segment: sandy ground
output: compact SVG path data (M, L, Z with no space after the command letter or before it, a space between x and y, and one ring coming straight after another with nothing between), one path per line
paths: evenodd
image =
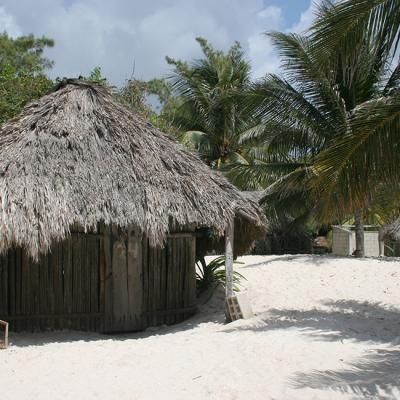
M199 399L275 399L279 400L302 399L400 399L400 260L384 261L369 259L361 260L316 256L249 256L240 259L246 263L237 267L247 280L244 284L256 315L253 319L224 324L221 293L216 293L197 316L179 325L150 330L144 333L115 336L66 332L47 334L29 334L11 335L12 346L8 350L0 351L0 399L30 399L109 399L113 400L152 399L194 400Z

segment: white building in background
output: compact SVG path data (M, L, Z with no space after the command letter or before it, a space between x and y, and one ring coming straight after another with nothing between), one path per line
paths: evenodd
M333 235L332 240L332 254L342 256L348 256L353 254L356 248L355 233L353 225L344 225L342 226L332 226ZM374 228L377 230L364 230L364 240L365 256L370 257L380 257L379 234L378 227L374 227L366 226L366 228Z

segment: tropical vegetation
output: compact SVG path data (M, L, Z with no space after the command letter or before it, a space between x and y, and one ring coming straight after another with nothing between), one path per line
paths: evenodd
M221 285L225 288L226 281L225 258L224 256L220 256L213 259L207 263L204 259L196 263L196 285L198 294L202 293L208 289L213 287L213 285ZM232 276L233 282L233 290L237 293L239 290L239 286L241 281L246 279L243 275L236 271L234 271ZM233 263L238 264L238 260Z
M226 52L214 49L204 38L196 38L203 53L203 58L189 63L167 57L167 62L174 67L173 74L168 78L175 96L180 100L180 105L174 111L174 122L179 128L181 140L190 147L198 151L206 163L217 169L235 163L246 162L247 153L240 143L241 134L252 124L253 116L241 105L241 97L236 94L245 92L250 88L251 80L251 70L250 65L244 58L244 54L240 44L236 43Z
M15 39L8 36L6 32L0 35L0 124L11 118L20 112L25 104L31 100L40 97L50 89L52 85L52 81L46 76L46 72L53 64L50 60L43 56L44 48L53 47L54 43L51 39L44 37L36 38L32 35L19 37Z

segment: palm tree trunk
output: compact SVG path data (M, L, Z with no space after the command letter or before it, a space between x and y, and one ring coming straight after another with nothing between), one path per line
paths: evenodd
M363 213L363 209L359 209L354 212L355 226L355 234L356 248L354 254L357 257L364 257L365 255L364 242L364 234Z

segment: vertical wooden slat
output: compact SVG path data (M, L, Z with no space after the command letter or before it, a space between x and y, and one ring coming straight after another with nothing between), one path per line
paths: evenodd
M112 260L113 278L112 276L114 289L113 294L113 331L122 331L126 330L129 323L129 313L127 308L128 304L128 290L127 286L128 282L127 271L126 243L119 238L113 242L113 255Z
M160 252L159 248L154 248L153 271L154 271L153 292L154 300L153 298L154 304L154 311L155 311L153 319L153 325L158 327L159 323L159 319L157 313L161 308L160 303L160 267L159 269L160 263Z
M28 265L27 258L22 250L18 249L20 263L21 273L20 280L21 278L21 292L20 315L29 315L30 311L30 301L29 297L30 293L29 286L29 270ZM21 330L27 330L26 321L19 321Z
M26 251L22 251L22 260L24 275L26 281L25 285L26 295L25 300L27 303L25 306L25 315L35 315L35 273L32 267L33 264L30 256ZM24 329L31 331L37 331L36 320L31 320L26 323Z
M81 290L82 292L80 309L82 313L86 313L90 312L90 289L89 262L88 264L89 259L87 256L87 241L89 240L89 236L81 233L79 236L81 248L80 247L81 255ZM83 316L80 320L80 330L88 330L88 318Z
M40 287L39 264L30 260L31 276L31 282L33 298L32 299L33 305L32 309L32 313L36 315L40 314ZM40 330L40 320L35 319L32 324L32 328L35 332Z
M98 243L99 261L99 297L98 301L99 309L103 316L98 322L98 326L97 329L101 331L105 331L105 273L106 275L105 267L104 234L104 225L100 225L100 231L101 235L100 235Z
M7 320L8 312L8 287L9 283L8 274L8 258L7 254L0 256L0 319Z
M73 312L73 277L72 254L72 240L70 237L62 243L63 258L63 313L67 314ZM71 319L65 318L64 323L66 328L72 328L72 323Z
M149 265L149 284L150 290L149 297L150 295L151 313L152 311L150 325L153 326L157 326L157 318L156 314L157 308L157 293L156 295L157 287L156 283L157 277L157 272L156 268L157 262L157 253L156 248L152 247L149 252L150 256L149 257L150 262Z
M160 319L157 314L157 310L158 311L162 310L161 305L160 281L161 277L160 264L160 254L161 252L159 248L154 248L153 271L153 296L154 310L153 325L157 327L160 323Z
M95 235L88 238L87 254L88 260L90 267L90 307L89 309L91 313L95 313L99 312L98 300L99 294L99 268L98 239ZM92 330L96 330L96 320L91 317L89 329Z
M55 320L53 316L55 313L55 301L54 284L55 266L57 258L57 255L49 251L47 258L48 258L48 262L47 266L48 270L47 290L48 312L49 316L48 321L48 329L53 330L55 326Z
M151 314L148 318L148 325L153 327L155 323L154 318L154 313L156 309L155 299L154 294L154 248L153 248L149 246L148 251L148 309Z
M190 251L190 258L188 274L188 285L189 291L188 289L189 297L189 305L191 306L195 306L196 302L197 293L196 290L196 263L195 265L196 259L196 238L194 235L191 237L190 244L191 242Z
M173 302L172 306L173 310L176 310L178 306L179 286L179 238L174 238L173 241L173 272L172 281L173 287L172 296ZM172 318L173 318L172 322L173 324L177 322L177 313L173 311L172 314Z
M57 315L62 314L63 308L63 303L62 280L62 245L59 243L54 243L53 248L53 264L52 262L53 275L54 311ZM56 318L54 322L55 324L55 329L61 329L63 326L63 322L61 318Z
M62 242L59 242L58 245L59 256L58 275L58 312L61 314L65 313L64 312L64 257L65 259L64 251L64 247ZM59 320L60 329L65 329L67 324L67 320L63 317Z
M185 304L185 294L186 290L185 283L186 276L187 260L187 254L188 238L184 236L181 240L180 257L181 261L180 262L180 285L179 308L184 308ZM183 311L179 313L179 320L182 321L185 319L185 312Z
M81 273L81 246L78 234L72 234L72 267L73 283L72 306L72 312L77 313L81 311L80 307L81 303L81 279L80 281ZM78 318L74 318L72 321L72 329L80 329L80 322Z
M181 242L181 270L180 285L181 289L180 296L180 307L183 308L185 307L185 296L186 288L185 284L187 265L187 247L189 243L188 238L184 237ZM180 315L180 319L182 322L185 318L185 312L181 312Z
M161 261L159 266L161 279L160 280L160 306L161 310L166 310L167 308L167 251L166 247L164 247L161 252ZM166 316L167 315L163 314L160 317L160 324L165 324L166 322Z
M158 250L158 260L157 265L156 267L158 272L157 291L157 303L158 301L157 309L161 311L164 310L165 305L163 297L163 274L164 276L163 266L164 252L162 248L161 248L159 249ZM157 319L157 324L160 325L164 324L164 317L161 313Z
M187 290L186 286L187 264L188 259L187 261L188 255L187 257L189 241L188 237L184 237L182 241L181 254L182 263L181 264L181 288L180 307L184 308L186 305L186 298L185 298ZM185 319L186 315L185 312L181 312L180 317L181 321Z
M168 252L167 275L167 310L170 310L174 308L174 290L175 260L174 244L174 240L172 237L168 239ZM171 313L167 313L166 323L169 324L174 323L174 319Z
M39 313L42 315L46 315L48 312L47 286L48 278L48 266L47 268L48 260L48 256L46 255L40 257L39 268L39 279L40 301L40 309ZM40 319L40 329L43 330L47 329L47 319Z
M195 271L195 258L192 259L192 244L195 240L193 236L188 238L187 251L187 259L185 271L185 297L184 306L189 307L193 306L191 300L192 278L195 282L195 276L192 275L192 270ZM190 317L190 312L185 313L185 318Z
M149 327L149 319L146 313L150 311L149 298L149 271L148 250L149 248L148 243L148 239L143 235L142 244L142 260L143 282L143 318L145 327Z
M186 284L187 266L187 261L188 263L187 257L189 241L187 237L183 237L185 238L182 238L182 247L181 249L182 253L181 257L182 261L181 268L181 288L180 303L180 307L182 308L186 307L186 298L185 298L187 290ZM180 320L183 321L186 317L185 311L180 314Z
M142 248L142 236L137 231L130 229L128 240L128 251L127 255L128 275L128 299L129 297L128 305L132 323L130 327L131 330L139 330L144 327L143 314L143 266L142 257L143 253Z
M86 241L85 251L83 253L85 260L85 285L84 285L86 292L85 309L88 315L85 319L85 330L90 331L92 330L91 324L92 320L90 316L92 303L92 277L93 279L92 272L93 255L92 253L91 244L93 239L93 235L85 235Z
M16 278L15 257L15 253L14 249L10 249L8 253L8 274L9 280L8 284L9 290L8 301L9 311L9 315L15 316L16 312ZM15 327L11 324L12 330Z
M15 289L16 293L15 298L16 301L15 306L16 307L15 314L17 315L21 315L21 309L22 289L22 285L21 262L21 254L20 249L16 248L15 251L15 270L16 274L15 278ZM16 320L14 326L16 331L20 331L21 329L21 321Z
M113 283L112 256L112 250L111 229L107 226L104 230L104 251L105 273L105 291L104 295L105 303L104 331L106 332L112 330L113 322L113 295L114 287Z
M85 242L84 257L86 258L85 279L86 298L85 299L85 308L86 312L90 315L91 311L91 303L92 305L91 297L92 295L91 290L92 272L93 256L93 252L91 248L91 243L94 238L94 235L85 235ZM85 330L91 330L91 317L89 316L85 318Z
M182 248L183 242L182 237L178 237L174 240L176 240L176 281L175 302L175 306L176 310L175 317L175 323L180 322L181 320L181 313L182 312L178 311L180 307L180 302L182 294L181 284L182 272L182 266L183 262L182 257Z

